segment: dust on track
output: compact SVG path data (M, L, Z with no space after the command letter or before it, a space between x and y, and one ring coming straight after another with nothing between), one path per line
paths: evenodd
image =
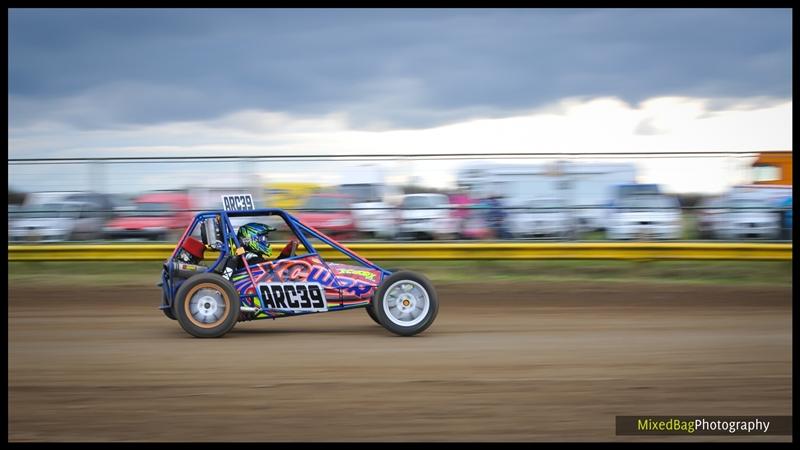
M642 440L614 435L615 415L791 415L791 288L706 286L665 284L518 283L510 284L451 284L438 287L441 305L437 321L423 334L411 338L395 337L371 321L363 310L241 323L223 339L194 339L157 310L160 292L153 287L57 288L9 287L9 441L435 441ZM790 436L722 437L713 440L790 440ZM705 440L701 437L669 437L673 440Z

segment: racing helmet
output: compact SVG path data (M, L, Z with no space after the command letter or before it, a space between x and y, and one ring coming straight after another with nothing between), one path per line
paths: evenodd
M245 250L266 257L271 257L272 253L268 237L268 233L276 229L264 224L252 222L241 226L237 233L237 237Z

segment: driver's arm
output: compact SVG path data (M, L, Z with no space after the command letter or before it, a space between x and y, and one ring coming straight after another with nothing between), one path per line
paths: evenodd
M284 247L279 254L276 259L276 260L293 257L296 255L296 250L298 246L298 242L292 238Z

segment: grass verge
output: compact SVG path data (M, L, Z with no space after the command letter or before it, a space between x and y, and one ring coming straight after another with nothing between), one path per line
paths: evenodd
M458 283L467 282L494 282L501 283L535 281L566 282L571 281L723 284L792 286L792 262L756 261L566 261L375 261L388 269L407 269L421 272L436 282ZM45 285L154 285L160 281L161 262L8 262L8 280L10 285L23 286L28 284Z

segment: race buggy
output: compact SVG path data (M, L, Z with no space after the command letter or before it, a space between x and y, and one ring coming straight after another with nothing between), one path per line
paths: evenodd
M408 271L390 271L370 262L329 237L281 209L223 210L198 213L183 234L174 250L163 266L160 286L164 292L160 308L167 317L177 321L185 331L195 337L212 338L224 336L240 321L278 318L363 308L374 321L395 334L409 336L420 333L431 325L439 311L436 292L427 277ZM276 227L269 226L268 230L286 234L288 241L275 259L253 262L244 248L236 229L253 221L278 223ZM331 247L360 265L353 265L328 262L314 248L314 244Z

